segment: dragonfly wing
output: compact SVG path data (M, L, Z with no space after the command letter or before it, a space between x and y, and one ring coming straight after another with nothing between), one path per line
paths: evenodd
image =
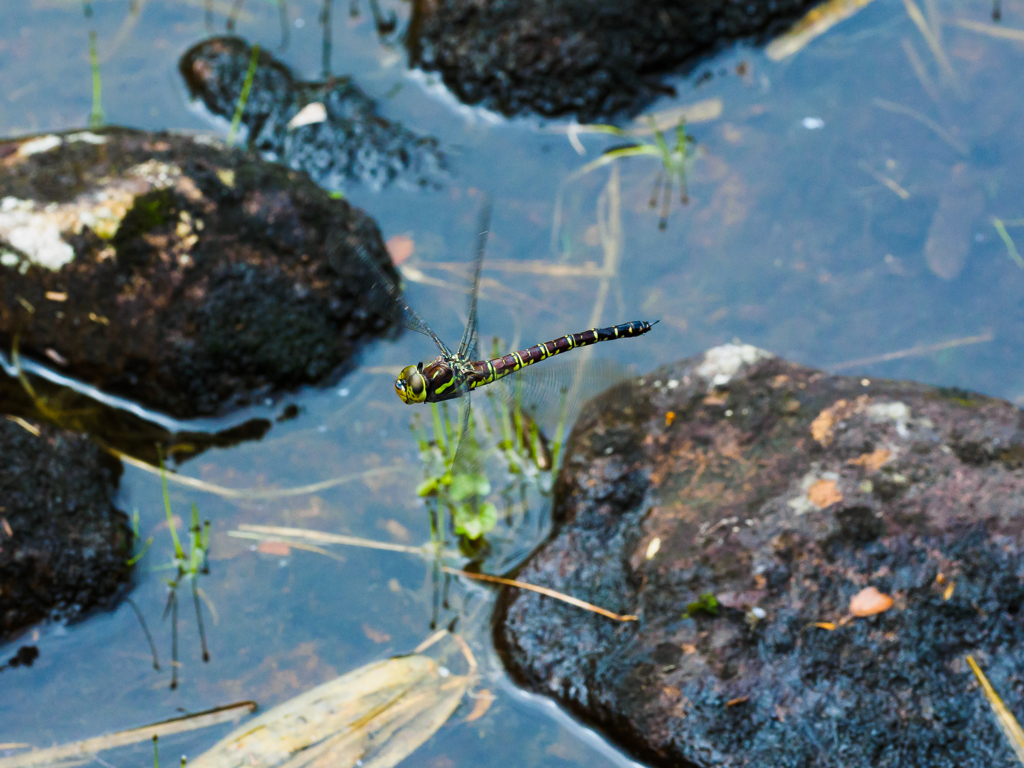
M558 423L571 424L586 401L612 387L619 386L635 386L635 376L621 364L611 360L587 358L575 360L568 356L533 364L480 389L505 407L521 409L543 428L554 429Z
M392 318L394 322L431 338L443 354L450 355L448 348L413 309L405 301L396 283L369 254L363 245L355 242L346 234L334 233L327 242L330 261L335 268L341 271L342 254L346 251L352 252L355 257L366 269L370 276L366 290L368 299L372 306L383 314Z
M458 352L463 358L472 360L477 358L478 337L477 302L482 264L489 231L489 225L491 214L491 206L488 199L481 209L478 224L478 231L470 295L468 318Z

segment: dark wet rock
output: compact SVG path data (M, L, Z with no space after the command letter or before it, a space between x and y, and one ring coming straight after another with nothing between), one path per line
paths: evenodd
M240 122L248 129L248 143L267 157L308 173L318 184L337 191L356 181L378 189L394 183L410 186L436 186L446 164L435 139L417 136L408 130L379 116L375 102L363 93L348 77L336 77L324 82L299 82L288 68L264 51L260 51L250 93ZM236 36L209 39L192 47L182 56L178 67L193 98L201 101L212 114L232 121L252 58L252 49ZM289 129L289 121L314 102L325 107L326 120Z
M582 122L639 110L655 96L673 92L662 79L717 47L740 38L771 33L813 4L812 0L762 0L741 3L730 0L643 1L627 0L417 0L408 35L411 63L429 71L438 71L455 96L467 104L481 104L510 116L529 111L545 116L574 115Z
M8 639L26 627L48 617L72 621L115 598L131 576L128 561L132 554L132 534L126 516L112 505L122 465L84 437L49 426L0 418L0 639ZM31 664L32 657L25 657L20 663Z
M389 318L365 306L369 268L353 254L360 243L374 259L391 269L380 234L370 217L317 187L307 176L239 150L227 150L206 139L114 129L21 139L0 146L0 350L11 351L17 334L22 354L84 383L179 418L218 414L281 390L328 379L357 351L360 341L388 328ZM341 246L332 252L327 244L336 238Z
M849 768L913 765L981 768L1012 758L964 659L970 653L977 659L1012 712L1024 709L1018 662L1024 649L1024 543L1024 420L1020 409L1004 401L912 383L830 376L741 346L727 346L658 370L635 393L620 387L590 404L573 431L555 496L556 532L516 576L617 611L640 615L637 623L617 623L526 591L503 593L494 634L508 667L522 684L553 697L647 762L662 766L807 766L840 764ZM894 598L893 608L864 619L849 616L851 598L868 586Z

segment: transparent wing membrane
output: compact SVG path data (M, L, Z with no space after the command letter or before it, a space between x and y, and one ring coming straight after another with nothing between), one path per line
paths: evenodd
M556 469L560 451L569 429L586 401L614 386L635 381L627 369L614 361L587 359L574 361L569 357L534 364L473 392L474 404L472 418L468 407L461 404L469 399L469 393L460 400L460 430L452 470L453 477L463 476L486 479L485 465L490 456L515 442L526 448L536 468L540 470ZM482 501L488 489L475 501Z
M488 236L491 213L491 206L488 200L481 209L478 222L478 229L469 304L468 320L458 350L458 354L466 359L473 360L477 358L478 350L478 342L477 302L482 264Z
M328 246L331 263L337 263L343 250L350 250L369 273L370 279L365 287L371 304L380 311L402 326L431 338L443 354L447 355L451 354L447 347L420 316L409 306L402 296L399 288L367 251L363 245L355 243L343 235L334 234L330 239Z
M483 386L482 391L493 391L493 396L508 405L520 408L547 429L552 429L559 419L571 424L586 401L611 387L631 380L631 374L625 367L615 361L589 358L573 359L572 352L532 364L490 385Z

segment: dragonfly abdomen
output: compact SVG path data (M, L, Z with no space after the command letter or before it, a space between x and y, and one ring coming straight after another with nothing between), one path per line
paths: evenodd
M475 361L473 364L479 379L470 383L473 388L487 384L517 371L524 367L562 353L602 341L639 336L648 332L656 322L633 321L614 326L591 329L582 332L571 334L496 358L485 361Z

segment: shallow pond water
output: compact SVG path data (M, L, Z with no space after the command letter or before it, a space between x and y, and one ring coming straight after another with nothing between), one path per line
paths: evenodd
M306 80L330 73L350 76L379 102L382 115L439 140L452 164L439 191L349 187L344 194L376 219L386 238L403 234L416 245L406 269L408 299L444 339L458 339L465 314L455 266L469 261L475 220L484 192L494 200L494 215L481 299L481 333L523 346L600 323L659 318L662 324L642 339L598 346L595 353L643 371L736 338L806 364L871 377L904 378L974 390L1024 403L1024 274L992 220L1024 249L1024 151L1024 104L1018 74L1024 64L1024 2L1002 1L1001 37L991 36L991 2L923 2L931 46L902 3L875 2L789 58L774 63L759 49L734 46L674 81L679 95L652 104L651 113L700 102L709 118L689 124L697 152L688 173L689 204L674 201L664 231L649 204L658 164L648 157L621 159L566 186L557 259L551 245L556 195L567 176L619 140L582 134L583 156L568 141L565 121L509 120L457 105L430 76L408 72L400 43L377 38L369 8L334 2L326 51L319 1L287 2L288 40L283 50L278 3L248 0L237 13L236 34L271 51ZM252 542L226 536L240 524L294 525L413 545L429 539L428 515L413 490L422 477L407 408L393 395L390 371L433 354L423 337L409 334L368 347L356 371L330 387L307 390L229 419L277 415L286 402L300 405L297 419L276 424L264 440L202 454L179 468L180 473L231 488L294 487L368 470L388 468L315 494L239 501L172 485L173 508L186 523L191 501L213 525L210 574L201 578L211 661L203 664L190 600L182 601L180 687L169 691L170 623L161 619L167 592L157 566L169 558L171 544L161 506L159 477L128 466L118 503L140 514L142 535L155 537L131 596L153 630L163 668L154 672L144 635L129 604L71 627L48 625L0 648L3 659L27 641L40 647L36 664L0 674L0 742L62 743L248 698L268 707L371 660L409 651L430 633L434 584L430 565L413 556L352 548L337 551L343 562L305 551L254 551ZM223 34L232 3L170 0L96 0L88 18L73 0L7 1L0 42L0 136L84 127L93 107L88 40L95 31L105 121L147 129L222 130L189 105L176 68L180 53L212 32ZM518 692L502 675L483 621L464 625L484 661L483 686L498 696L489 711L470 723L462 710L411 759L430 765L612 765L626 760L544 701ZM488 590L453 582L442 625L487 601ZM166 739L166 755L199 754L227 731L221 727ZM566 278L538 273L535 264L560 259L604 274ZM114 766L152 759L145 745L104 755ZM542 508L523 541L536 541ZM400 28L409 6L392 4Z

